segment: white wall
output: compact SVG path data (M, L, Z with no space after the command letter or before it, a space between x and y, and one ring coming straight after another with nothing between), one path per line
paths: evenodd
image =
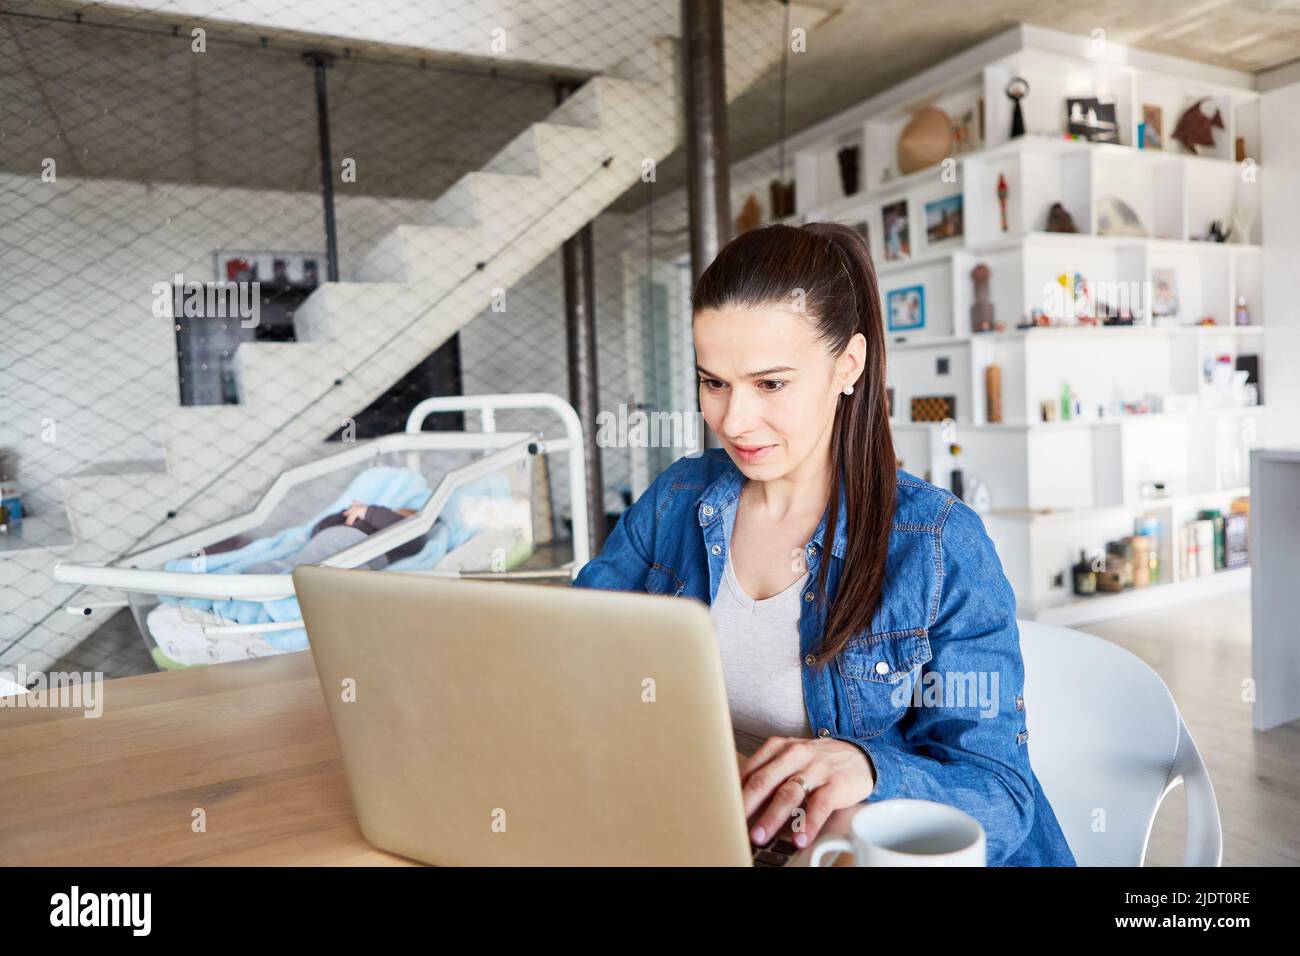
M1265 403L1272 409L1269 420L1269 445L1300 445L1300 268L1300 149L1300 69L1293 65L1261 76L1261 155L1260 178L1262 193L1263 288L1265 336L1261 375Z

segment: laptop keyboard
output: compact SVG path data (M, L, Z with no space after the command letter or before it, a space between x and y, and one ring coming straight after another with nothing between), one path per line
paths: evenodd
M753 856L753 862L755 866L770 867L780 867L786 865L792 857L798 850L794 843L781 836L776 836L765 845L754 847Z

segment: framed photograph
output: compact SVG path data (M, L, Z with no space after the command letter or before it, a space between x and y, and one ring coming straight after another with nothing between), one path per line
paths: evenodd
M963 237L963 196L958 194L925 204L926 231L927 243L932 244Z
M1152 287L1150 308L1152 319L1168 318L1178 318L1180 311L1176 271L1171 269L1152 269Z
M1145 149L1163 149L1163 142L1162 110L1159 106L1148 104L1141 104L1143 136L1141 146Z
M257 280L264 286L272 285L312 290L323 277L325 258L325 252L246 250L223 249L215 251L216 271L219 280L234 282Z
M924 286L917 285L889 291L886 298L887 328L889 332L915 331L924 328L925 322Z
M1094 98L1066 98L1068 132L1093 142L1119 143L1118 126L1116 119L1116 107L1114 101L1104 101Z
M882 206L883 234L886 261L898 261L910 258L910 246L907 201L902 200Z

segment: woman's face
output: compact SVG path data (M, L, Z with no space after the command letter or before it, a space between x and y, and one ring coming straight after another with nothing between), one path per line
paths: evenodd
M706 309L695 314L693 327L702 415L747 478L765 480L785 476L814 455L826 456L837 401L845 385L859 382L865 354L865 337L856 333L837 360L816 337L811 317L777 306Z

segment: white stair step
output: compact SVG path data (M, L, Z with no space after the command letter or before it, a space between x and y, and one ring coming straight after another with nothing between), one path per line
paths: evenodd
M666 84L674 81L678 71L678 60L679 40L675 37L661 36L654 39L635 53L616 64L609 70L609 74L620 78L660 84Z
M548 118L548 122L579 127L595 128L601 125L599 95L593 78L588 80L554 110Z
M431 211L440 225L499 227L498 218L518 220L518 206L545 188L540 177L486 172L476 170L467 173L434 202Z
M609 77L596 77L588 83L597 89L602 129L611 143L645 156L666 155L677 146L677 99L658 85ZM662 151L662 145L669 145L669 150Z
M420 283L387 283L339 282L322 284L296 309L294 317L295 337L298 343L329 341L338 330L330 324L330 315L346 311L349 321L360 321L364 328L369 318L381 318L394 312L405 315L413 314L439 298L439 286L426 286ZM460 280L449 273L442 280L449 286Z
M96 474L64 477L60 484L71 530L77 541L92 541L102 553L121 554L131 548L136 540L165 519L182 486L173 475L157 472L145 474Z
M433 281L450 273L459 273L489 253L484 248L482 230L476 226L434 226L400 225L385 235L375 247L363 257L356 271L356 281L404 283L417 279Z
M484 166L484 171L491 172L541 176L547 179L556 172L575 163L584 163L599 158L606 151L605 138L598 129L566 125L549 122L531 124Z

